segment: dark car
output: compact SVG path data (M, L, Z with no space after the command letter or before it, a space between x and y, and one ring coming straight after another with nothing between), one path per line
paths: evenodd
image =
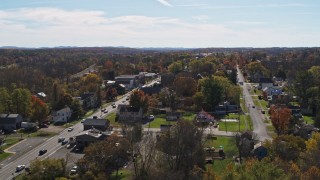
M41 149L39 152L39 156L40 156L46 153L48 151L45 149Z
M64 145L68 143L68 140L65 140L61 142L61 145Z
M58 140L58 142L62 142L66 139L63 137L59 137Z

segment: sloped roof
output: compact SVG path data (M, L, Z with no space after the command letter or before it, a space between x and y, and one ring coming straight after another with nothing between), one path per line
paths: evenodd
M107 126L109 124L109 120L105 119L99 119L89 118L91 119L86 119L83 123L83 125L92 126Z

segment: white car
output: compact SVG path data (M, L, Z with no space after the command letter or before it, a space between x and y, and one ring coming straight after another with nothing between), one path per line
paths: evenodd
M68 130L68 132L72 131L74 128L73 127L69 127Z
M18 165L16 168L16 172L18 172L24 169L25 167L25 165Z

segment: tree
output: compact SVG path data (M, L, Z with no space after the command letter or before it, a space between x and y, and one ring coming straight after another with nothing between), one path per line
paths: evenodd
M213 111L216 106L224 99L222 97L223 93L223 89L217 81L212 77L209 78L201 79L200 83L202 95L203 93L204 97L206 97L204 101L207 108L205 109L212 111Z
M10 96L6 88L2 87L0 89L0 113L9 113L10 111L10 100L11 102Z
M291 117L291 110L287 108L281 108L273 105L273 106L270 107L271 120L272 124L273 125L275 129L277 134L279 135L284 134L286 134L289 128L290 121Z
M182 71L183 69L183 65L181 61L176 61L178 62L174 62L168 66L168 70L172 73L176 74Z
M34 122L38 122L39 125L44 121L48 114L49 110L47 105L40 99L35 96L32 96L31 103L31 120Z
M163 152L162 157L163 161L169 169L165 170L171 170L171 172L180 172L184 175L182 177L186 179L189 177L190 173L195 165L203 169L204 169L204 152L202 144L202 138L203 134L202 131L192 124L190 121L180 120L177 124L164 134L160 136L157 143L158 149Z
M194 95L197 89L197 83L193 78L189 77L178 77L177 79L176 77L173 84L178 95L186 97L189 97Z
M233 168L229 168L225 175L224 179L234 179L232 180L251 179L268 180L271 179L286 179L287 175L285 171L277 166L277 165L264 159L261 161L259 161L255 159L248 159L244 164L237 166Z
M306 170L313 166L319 168L320 168L320 133L313 133L311 138L307 141L306 142L306 151L301 153L301 159L300 163L301 169L305 171Z
M148 108L148 96L144 94L144 92L140 90L134 90L131 95L130 98L129 102L130 106L132 106L138 108L142 108L143 110L143 112L147 112Z
M27 180L36 180L49 179L53 179L65 176L66 166L64 159L45 159L41 160L35 159L37 160L33 160L30 165L30 171L27 177L26 175L25 178Z
M84 111L81 105L79 100L78 99L74 99L72 102L71 106L70 104L70 108L72 111L72 117L70 118L74 119L77 119L83 116L84 115Z
M110 136L105 140L97 142L91 144L84 150L84 154L83 158L78 161L77 164L79 167L79 173L80 177L88 175L89 171L96 178L100 176L102 177L106 177L110 176L113 171L118 172L119 168L123 166L127 162L129 158L128 151L130 151L130 145L127 139L118 136L114 134Z
M11 95L11 100L12 104L11 111L13 113L21 114L24 117L29 117L30 115L31 96L31 94L29 90L28 89L16 88L18 89L14 89Z
M107 87L106 91L105 92L107 100L114 100L114 99L118 94L116 89L112 87Z
M196 92L193 96L193 100L197 110L203 109L202 108L202 107L204 103L205 98L202 92L200 91L201 92Z
M304 151L306 147L304 139L298 136L288 135L282 135L275 138L274 138L271 144L266 145L268 149L268 154L273 157L273 158L278 157L285 161L286 162L292 161L296 162L298 160L300 153Z
M309 99L308 94L307 92L309 88L313 86L313 77L311 73L312 72L306 71L301 71L297 73L295 80L293 84L294 91L297 96L300 97L300 103L303 108L307 108L308 106L308 101Z

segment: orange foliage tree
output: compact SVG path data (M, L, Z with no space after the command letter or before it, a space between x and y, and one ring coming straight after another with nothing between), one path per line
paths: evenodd
M271 106L270 109L271 118L272 124L276 130L277 135L284 134L287 132L291 117L291 110L287 108L283 108L276 106Z

